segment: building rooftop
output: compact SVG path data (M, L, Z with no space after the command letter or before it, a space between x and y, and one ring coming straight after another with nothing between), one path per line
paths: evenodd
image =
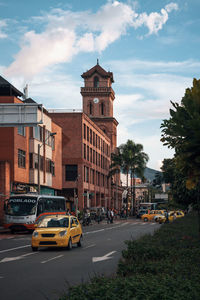
M1 76L0 77L0 96L9 96L22 97L25 95L17 89L5 79Z

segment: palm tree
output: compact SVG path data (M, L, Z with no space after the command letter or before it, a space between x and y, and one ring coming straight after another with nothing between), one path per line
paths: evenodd
M149 158L147 154L143 152L143 147L141 144L137 144L132 141L133 140L129 140L124 144L120 145L117 149L116 153L113 153L111 157L112 162L110 168L111 168L110 175L112 175L116 173L119 173L121 168L123 173L127 175L127 188L128 186L128 177L130 173L131 175L131 187L133 187L133 179L135 174L137 174L137 176L143 177L144 171L145 168ZM135 191L134 193L132 189L131 191L132 199L132 207L134 207L135 203Z
M144 152L143 151L143 147L141 144L137 144L132 141L133 140L128 140L124 148L124 157L126 161L126 165L129 167L129 171L131 176L131 192L132 208L136 207L135 206L135 196L134 177L136 175L142 178L143 177L145 168L147 163L149 159L148 155Z

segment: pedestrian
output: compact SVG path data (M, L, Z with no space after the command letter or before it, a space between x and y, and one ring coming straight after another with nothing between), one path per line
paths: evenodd
M109 208L107 211L107 223L110 223L111 221L111 212Z
M96 219L99 225L101 219L100 212L99 208L97 211L97 218Z
M113 223L114 216L114 212L113 208L110 212L110 223Z

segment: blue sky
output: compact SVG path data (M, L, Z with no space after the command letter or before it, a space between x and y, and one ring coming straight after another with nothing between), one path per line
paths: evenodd
M161 0L120 1L92 0L72 0L66 1L44 0L40 1L14 0L0 0L0 74L22 91L27 83L29 87L29 97L49 108L79 109L83 106L79 88L83 85L81 74L95 65L98 57L100 65L106 70L113 72L115 82L113 88L116 94L114 105L114 114L119 123L118 130L118 146L130 139L142 144L150 159L148 163L149 167L159 170L162 160L173 156L173 151L163 146L160 140L161 133L160 126L162 120L169 117L170 100L180 102L187 87L191 87L193 78L200 78L200 60L199 56L200 42L199 30L200 26L200 0L179 0L175 1Z

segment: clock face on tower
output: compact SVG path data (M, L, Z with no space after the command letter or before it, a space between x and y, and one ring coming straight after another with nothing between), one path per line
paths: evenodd
M94 98L93 101L94 103L98 103L99 101L99 99L98 98Z

